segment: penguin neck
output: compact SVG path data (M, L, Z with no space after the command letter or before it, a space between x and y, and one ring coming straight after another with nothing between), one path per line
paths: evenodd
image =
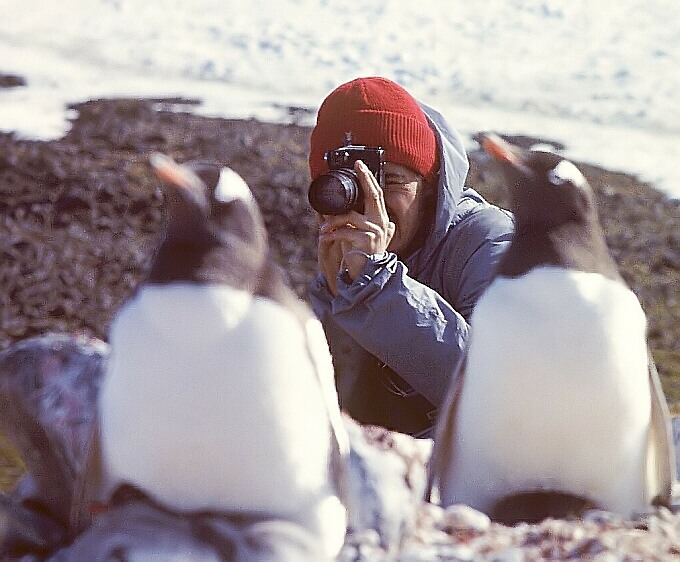
M600 274L617 281L623 281L619 273L618 268L609 251L603 234L598 224L581 223L576 221L569 221L556 226L541 228L524 227L519 225L511 244L501 260L497 272L498 277L517 277L525 274L535 267L546 266L559 267Z
M209 265L216 261L213 255L219 247L219 241L200 222L190 230L180 228L176 225L168 230L162 242L155 253L146 281L150 284L167 284L183 282L194 283L219 283L221 279L216 267Z
M168 186L166 193L167 215L163 238L154 255L145 283L150 284L172 284L176 283L215 284L227 283L230 279L224 270L231 269L224 266L220 253L222 242L211 220L209 203L198 199L191 193L175 186Z
M167 231L153 258L150 269L145 281L146 284L175 284L180 283L225 285L255 293L261 281L262 272L265 256L261 249L254 249L251 242L229 232L222 232L205 221L199 221L189 229L174 227Z

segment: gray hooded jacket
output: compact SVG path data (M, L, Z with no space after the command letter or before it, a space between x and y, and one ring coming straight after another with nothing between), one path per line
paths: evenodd
M514 224L510 213L488 203L475 191L464 186L468 170L468 160L461 137L436 110L421 104L437 135L440 153L439 189L433 227L423 245L402 262L392 253L369 260L360 276L349 285L339 274L337 296L333 297L327 288L325 278L320 274L310 286L309 294L314 310L323 323L334 360L337 386L342 408L360 422L383 425L391 429L418 436L428 436L438 407L445 396L455 369L463 356L469 332L469 319L476 302L493 277L498 261L511 240Z

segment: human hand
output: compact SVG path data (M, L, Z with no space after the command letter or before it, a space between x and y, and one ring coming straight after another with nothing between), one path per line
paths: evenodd
M364 195L364 214L353 211L343 215L331 216L323 216L324 222L320 225L319 244L319 264L333 295L337 294L336 277L342 266L346 269L350 278L354 279L362 272L367 260L367 255L384 253L395 232L395 224L389 220L381 187L375 177L364 163L359 160L355 164L354 168Z
M318 260L320 272L324 275L329 292L335 297L337 294L337 275L342 265L343 254L342 243L338 241L325 239L320 233L318 243ZM325 223L326 216L319 215L319 222L321 226Z

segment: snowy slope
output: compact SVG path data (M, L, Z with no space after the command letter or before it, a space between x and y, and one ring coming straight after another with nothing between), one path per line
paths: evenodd
M464 133L485 129L545 136L565 143L569 156L640 175L680 198L680 93L680 2L676 0L487 0L483 2L444 0L259 0L255 2L204 0L177 2L158 0L63 0L46 3L41 0L1 0L0 71L26 76L28 88L0 91L0 129L45 138L61 135L66 127L64 104L94 97L181 95L203 99L200 112L215 115L283 120L279 106L298 105L315 109L327 92L340 83L360 75L383 75L398 81L419 98L441 109Z

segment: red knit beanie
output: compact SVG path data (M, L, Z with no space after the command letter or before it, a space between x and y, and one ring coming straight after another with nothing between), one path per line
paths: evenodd
M425 115L415 99L398 84L380 77L368 77L353 80L338 87L327 96L319 109L316 125L312 132L310 142L309 168L312 180L328 170L324 157L327 151L343 146L346 132L351 132L352 144L383 147L387 161L402 165L424 176L428 182L432 182L439 167L437 141Z

